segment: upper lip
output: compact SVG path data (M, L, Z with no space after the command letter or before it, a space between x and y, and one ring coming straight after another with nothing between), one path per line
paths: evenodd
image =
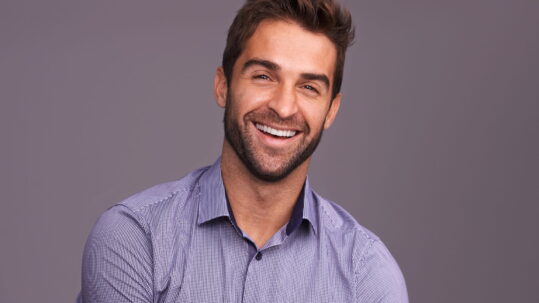
M291 131L300 132L302 131L298 129L293 127L279 126L274 125L269 123L265 123L256 121L253 121L253 122L255 125L258 124L264 125L277 130L286 131Z

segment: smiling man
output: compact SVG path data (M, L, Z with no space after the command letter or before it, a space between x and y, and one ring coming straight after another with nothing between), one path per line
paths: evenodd
M331 0L250 0L242 7L230 28L222 66L217 69L214 82L214 93L218 105L224 108L225 137L221 157L211 166L196 170L180 180L156 186L133 196L107 210L98 220L86 244L83 260L81 302L408 302L404 278L395 261L379 238L356 222L345 210L315 193L310 187L307 177L311 156L321 139L323 130L331 126L339 109L341 98L340 90L345 52L354 37L350 14Z

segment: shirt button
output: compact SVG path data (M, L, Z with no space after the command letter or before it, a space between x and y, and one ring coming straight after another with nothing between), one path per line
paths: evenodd
M260 252L258 252L255 257L256 260L260 261L262 258L262 253Z

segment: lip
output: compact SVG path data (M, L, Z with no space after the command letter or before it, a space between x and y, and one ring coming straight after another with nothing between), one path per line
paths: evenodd
M254 122L250 124L256 134L256 137L266 146L271 148L275 148L280 149L295 143L299 137L302 132L298 131L293 137L285 138L278 138L269 134L267 134L258 129L255 124L259 122ZM292 130L294 129L289 129L277 128L267 124L263 124L279 130ZM259 123L262 124L264 123Z

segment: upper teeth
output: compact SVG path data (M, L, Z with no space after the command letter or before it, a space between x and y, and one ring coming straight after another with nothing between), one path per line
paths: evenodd
M266 133L268 133L275 136L284 137L291 137L295 135L296 133L296 131L288 130L279 130L272 128L268 126L257 123L256 126L256 128Z

